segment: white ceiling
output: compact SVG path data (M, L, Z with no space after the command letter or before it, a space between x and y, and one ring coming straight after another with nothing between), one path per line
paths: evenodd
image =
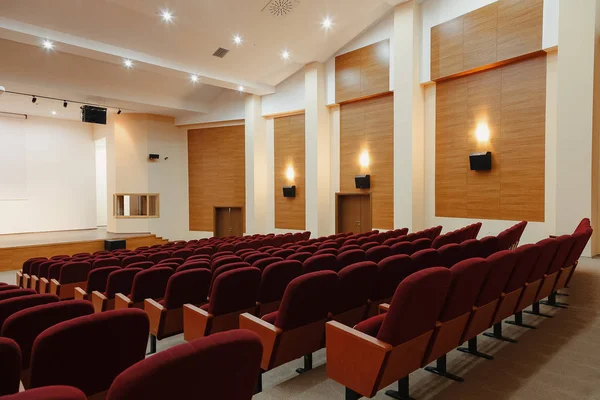
M74 99L103 98L112 105L122 106L121 102L136 106L135 111L148 112L143 106L158 108L161 113L174 116L182 112L207 113L223 90L234 89L241 83L249 92L261 95L274 92L276 85L312 61L324 62L348 42L379 19L401 0L292 0L292 12L282 17L272 16L267 8L261 12L269 0L151 0L1 0L0 5L0 40L0 54L14 54L15 58L3 56L0 65L0 84L8 87L26 86L33 90L45 90L50 96L67 97L66 93L73 95ZM41 40L46 38L55 41L55 49L49 53L40 49ZM173 13L173 23L164 23L158 13L165 8ZM211 55L219 46L231 50L223 60ZM327 15L333 20L333 28L326 32L319 24ZM122 65L123 58L134 59L135 67L128 71ZM244 41L241 46L236 46L231 39L235 33L241 35ZM189 80L189 73L199 74L201 84L192 84ZM292 56L289 61L282 60L279 53L286 48Z

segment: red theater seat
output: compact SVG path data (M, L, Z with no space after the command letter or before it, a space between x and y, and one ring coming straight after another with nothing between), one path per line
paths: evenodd
M263 270L258 299L258 317L277 310L288 284L303 273L303 266L300 261L290 260L286 260L273 263Z
M4 323L10 316L19 311L32 307L45 304L57 302L59 301L57 296L50 294L35 294L31 295L15 297L3 300L0 301L0 331Z
M338 254L337 259L337 265L338 271L350 265L361 262L366 261L366 253L359 248L355 249L347 250Z
M337 271L337 259L335 255L331 254L316 254L311 257L305 260L303 264L303 272L308 273L325 270Z
M3 397L2 400L87 400L87 398L83 392L75 388L67 386L49 386L40 388L28 390L15 394Z
M131 267L111 272L108 277L106 287L106 291L103 293L96 291L92 292L92 301L96 313L114 309L115 295L119 293L126 295L130 293L135 275L143 270L139 268L131 268Z
M286 259L289 260L300 261L298 262L302 263L307 259L313 256L313 253L307 252L301 252L299 251L287 257Z
M38 293L35 290L31 289L12 289L10 290L0 291L0 301L16 297L34 295Z
M78 287L75 288L74 293L74 298L80 300L91 300L91 295L94 291L103 292L106 290L106 286L108 279L108 277L111 273L120 269L119 267L114 266L112 267L103 267L91 270L88 275L86 288L85 289Z
M378 277L378 267L376 263L369 261L349 265L338 273L338 282L336 292L333 298L330 312L334 320L351 327L357 324L367 318L369 305L369 300Z
M82 262L77 261L73 262L68 262L60 267L60 275L58 280L54 279L50 280L50 293L57 295L61 300L74 298L74 292L76 287L80 287L85 290L87 285L87 280L88 274L91 270L91 266L89 262Z
M374 263L378 263L384 259L393 255L394 254L392 250L389 246L379 245L366 250L366 260L374 262Z
M273 263L280 261L283 261L283 258L279 257L274 257L268 256L270 257L265 258L255 261L252 265L262 271L264 271L265 268Z
M16 342L8 338L0 337L0 396L8 395L16 393L19 391L20 381L21 359L21 352Z
M148 270L140 271L134 277L130 294L117 293L115 296L115 310L130 308L135 308L144 309L144 299L151 299L158 300L163 298L169 279L174 271L168 267L159 267L157 266Z
M141 262L147 261L146 257L142 255L131 255L133 256L128 256L124 258L121 262L121 267L125 268L126 267L131 264Z

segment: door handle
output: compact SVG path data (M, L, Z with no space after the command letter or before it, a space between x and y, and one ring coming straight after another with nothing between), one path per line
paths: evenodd
M358 225L362 224L361 223L361 221L359 220L354 222Z

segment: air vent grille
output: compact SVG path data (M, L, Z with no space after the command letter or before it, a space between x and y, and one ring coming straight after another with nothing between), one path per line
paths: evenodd
M266 9L273 15L278 17L287 15L289 13L293 10L295 3L299 3L299 0L269 0L267 4L266 4L261 11L263 11Z
M213 56L220 57L218 58L223 58L228 54L229 50L221 47L219 47L213 54Z

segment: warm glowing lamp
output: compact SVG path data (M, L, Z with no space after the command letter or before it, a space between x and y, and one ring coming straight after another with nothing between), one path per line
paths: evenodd
M370 162L369 155L367 151L366 150L362 152L359 159L360 165L363 167L368 167Z
M478 142L488 142L490 138L490 132L488 127L486 123L482 122L478 124L475 132L476 136Z
M286 176L289 181L293 181L294 179L294 171L292 166L288 166L287 170L286 171Z

